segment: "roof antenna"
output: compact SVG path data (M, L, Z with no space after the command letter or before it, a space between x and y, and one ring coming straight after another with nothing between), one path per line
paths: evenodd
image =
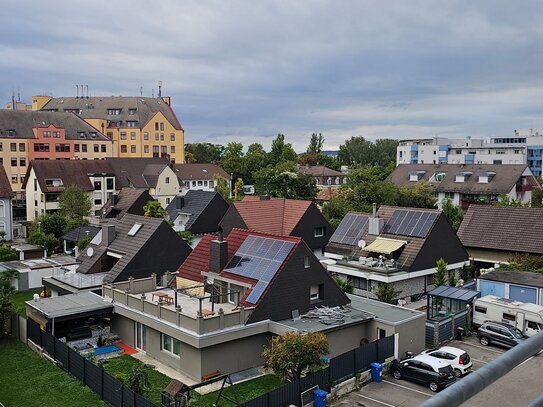
M76 85L77 94L76 95L76 99L79 98L79 85L76 84L75 87Z
M18 96L17 94L18 98L18 102L22 101L21 100L20 95L20 87L18 87Z
M161 90L162 86L162 81L159 80L158 83L158 97L161 98L162 96Z
M15 103L15 92L13 88L12 89L12 110L16 110Z
M154 98L154 87L152 90L152 98Z
M140 86L140 97L143 97L143 86Z
M89 87L90 86L86 85L87 96L86 97L88 100L89 96Z
M84 98L84 85L81 85L81 98Z

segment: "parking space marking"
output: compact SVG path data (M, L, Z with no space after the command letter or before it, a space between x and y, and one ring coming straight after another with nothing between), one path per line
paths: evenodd
M533 359L536 355L532 356L524 361L524 362L521 363L517 366L515 367L519 367Z
M471 358L472 361L475 361L480 363L487 364L488 362L482 360Z
M383 379L382 381L389 384L415 392L431 397L434 395L432 394L431 394L405 386L395 383Z
M390 407L397 407L395 406L372 398L359 394L357 394L358 396L371 401L384 405Z
M465 342L466 345L471 346L482 349L487 350L491 352L492 352L496 353L501 354L505 353L491 348L479 345L474 344L467 342Z

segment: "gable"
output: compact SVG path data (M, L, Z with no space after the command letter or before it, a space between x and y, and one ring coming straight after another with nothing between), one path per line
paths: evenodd
M223 217L219 223L219 227L222 229L224 236L228 236L232 230L234 228L247 229L248 227L239 213L235 205L230 205L230 206Z

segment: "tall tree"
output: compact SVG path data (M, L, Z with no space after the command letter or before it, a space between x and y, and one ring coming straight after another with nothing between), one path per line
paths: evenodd
M375 294L379 301L387 303L394 304L402 291L394 289L393 285L386 283L380 283L373 289L373 293Z
M270 166L259 171L254 176L256 193L269 196L293 199L314 200L317 194L317 189L313 177L306 174L302 174L296 173L292 167L293 163L287 162L275 167ZM287 166L292 168L285 169Z
M224 200L230 204L232 200L230 196L231 195L231 191L229 183L225 178L221 177L216 177L214 178L215 184L215 192L219 193Z
M365 139L361 136L355 137L354 136L350 139L345 141L340 147L338 155L338 159L347 165L351 165L355 164L364 165L373 164L373 161L371 149L371 143Z
M285 137L283 134L279 134L272 142L271 150L269 154L269 162L273 165L277 164L281 162L289 162L287 161L295 162L297 158L297 154L293 149L291 143L285 143Z
M307 149L307 153L312 154L320 154L322 150L324 142L324 138L321 133L313 133L311 136L309 144Z
M464 216L464 212L460 206L455 205L451 199L447 198L442 201L442 210L443 212L449 220L454 230L457 231L459 228Z
M148 217L159 218L163 218L165 217L167 213L166 212L162 207L159 201L155 200L150 200L145 204L143 208L144 210L144 216Z
M69 184L59 196L59 204L60 212L69 219L80 219L89 215L90 217L92 205L90 197L87 193L77 186Z
M378 139L372 144L370 149L372 153L373 163L381 166L385 166L391 164L392 162L394 166L396 162L396 157L398 142L398 140L388 139Z
M260 143L254 143L250 145L249 144L247 152L245 155L245 173L243 178L247 184L254 184L254 173L263 168L267 166L268 162L267 154Z
M230 174L234 174L234 179L244 174L246 169L246 163L243 152L243 144L236 142L229 142L225 150L224 155L222 159L221 164L224 170Z
M448 278L447 273L448 275L447 267L448 265L446 261L442 258L440 258L436 263L436 270L434 274L434 286L437 287L448 284L447 283Z
M0 272L0 338L4 336L6 331L6 326L7 322L11 317L12 312L13 314L13 298L16 292L16 290L12 283L13 280L19 277L19 272L13 269L10 269Z
M304 372L314 370L322 365L322 356L328 354L329 350L326 336L320 332L309 333L304 335L292 332L289 332L283 335L275 336L271 341L270 346L265 348L262 355L266 362L266 366L272 369L274 373L284 381L293 381L300 378Z
M188 153L192 163L218 163L221 159L224 152L224 148L222 145L218 145L209 143L195 143L191 144L185 144L185 153Z

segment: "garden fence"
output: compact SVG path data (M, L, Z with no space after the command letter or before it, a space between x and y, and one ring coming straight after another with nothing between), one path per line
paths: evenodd
M54 337L49 333L42 331L36 322L29 318L27 320L27 338L39 346L52 358L56 361L59 366L83 383L99 396L103 400L114 407L156 407L155 405L140 395L134 392L120 381L109 374L101 367L94 364L90 361L86 359L73 349L67 346L65 343Z

